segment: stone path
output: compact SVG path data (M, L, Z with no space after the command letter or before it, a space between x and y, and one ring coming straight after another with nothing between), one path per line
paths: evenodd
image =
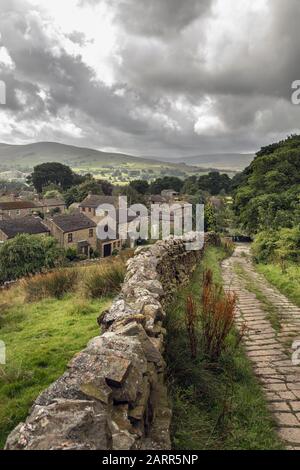
M233 255L222 263L222 269L225 289L235 291L238 295L238 306L236 316L236 322L239 328L246 325L246 333L244 339L247 354L253 363L255 372L262 384L267 401L278 425L278 433L288 449L293 450L300 450L300 365L293 365L292 358L292 345L295 340L300 340L300 309L291 302L274 287L269 284L264 277L256 272L250 260L250 247L246 244L238 244ZM249 279L263 295L274 306L278 313L279 323L279 328L273 328L264 305L249 288ZM246 274L247 280L238 272L242 269Z

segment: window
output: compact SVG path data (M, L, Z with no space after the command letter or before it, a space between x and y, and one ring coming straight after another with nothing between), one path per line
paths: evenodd
M89 229L89 238L93 238L94 234L94 233L93 229Z
M70 233L68 235L68 243L72 243L73 239L73 235L74 234Z
M18 209L16 212L17 215L20 215L21 213L20 209L19 211Z
M85 207L80 208L82 209L82 212L85 212Z
M91 210L93 209L89 208L89 212L91 212Z

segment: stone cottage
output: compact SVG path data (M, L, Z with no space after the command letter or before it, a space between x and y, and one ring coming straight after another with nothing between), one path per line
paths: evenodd
M43 222L39 217L29 216L15 219L0 220L0 242L4 242L9 239L13 238L17 235L23 233L33 235L44 235L48 236L50 233L49 229Z
M45 221L50 231L51 235L55 237L58 241L60 246L65 249L70 248L76 249L78 254L83 254L90 257L91 250L97 250L96 223L92 220L81 213L74 213L72 214L65 214L56 216L52 218L47 218Z
M139 224L139 217L135 216L128 216L125 224L120 225L119 220L119 211L117 208L117 197L113 196L99 195L89 194L79 205L80 213L85 215L92 219L95 223L103 226L103 232L108 232L110 228L115 228L115 237L109 237L97 240L98 251L99 251L101 257L107 257L120 250L123 246L127 244L132 247L135 247L135 242L127 238L122 240L120 237L120 232L127 233L128 225L134 223ZM98 207L103 204L109 204L115 207L116 213L115 221L113 216L106 211L98 212L98 216L96 213Z
M43 199L36 201L36 203L39 207L39 211L46 215L53 213L64 213L66 210L66 205L64 201L60 199L56 198L51 198L47 199Z
M96 210L100 205L105 204L110 204L116 207L116 202L117 204L116 198L115 196L97 195L92 194L90 193L79 205L80 212L86 215L91 218L93 218L97 217L96 212Z
M119 211L120 210L116 209L115 218L108 214L106 215L98 222L99 226L103 225L103 232L109 233L109 229L115 230L115 237L111 238L98 239L98 247L101 257L105 257L109 256L115 252L120 251L123 246L127 245L132 248L136 245L135 240L130 240L128 233L128 229L131 227L138 227L140 223L140 216L127 215L127 222L120 224L120 218ZM126 238L120 237L120 233L127 234Z
M13 200L15 201L0 202L0 220L10 218L12 219L21 218L31 214L39 210L39 206L36 202L32 201L18 200Z

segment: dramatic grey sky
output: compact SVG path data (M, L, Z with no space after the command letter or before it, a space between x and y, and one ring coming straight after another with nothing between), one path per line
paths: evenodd
M0 141L10 143L26 143L45 140L146 155L176 156L235 151L249 152L293 132L300 132L300 106L291 105L291 83L300 78L300 0L28 0L0 0L0 79L5 81L7 86L7 106L0 106Z

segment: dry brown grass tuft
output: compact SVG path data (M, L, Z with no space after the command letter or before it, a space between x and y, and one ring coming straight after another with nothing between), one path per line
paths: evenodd
M110 295L114 295L119 290L121 285L124 280L126 269L124 261L116 258L116 259L110 261L110 264L101 264L94 268L91 268L86 272L83 280L84 292L87 297L96 298L100 298L104 296Z
M202 329L202 337L204 350L211 360L217 360L221 354L225 346L225 340L233 327L234 321L235 310L237 299L237 295L233 292L224 292L222 288L212 282L213 281L211 273L207 271L204 275L202 294L202 309L201 313Z
M39 274L21 281L26 294L26 300L29 302L40 300L44 298L51 297L61 299L66 293L75 291L78 279L78 270L71 268L64 268L66 269L61 269L45 274Z

